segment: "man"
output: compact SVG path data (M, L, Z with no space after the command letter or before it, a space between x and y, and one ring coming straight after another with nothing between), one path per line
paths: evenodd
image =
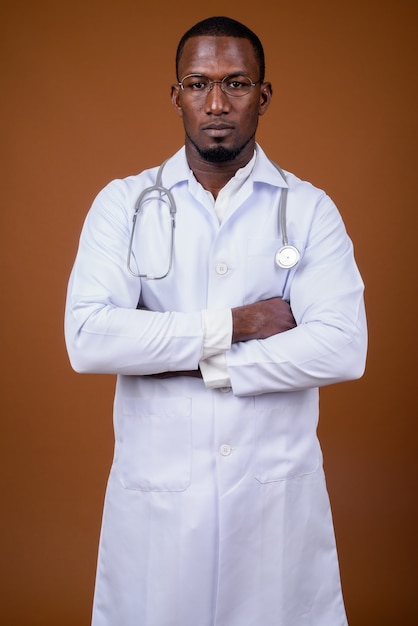
M318 387L362 376L367 345L362 283L354 260L352 247L337 209L325 193L274 166L254 140L259 118L270 107L272 86L264 80L264 56L260 40L246 27L230 18L216 17L199 22L182 37L177 54L177 82L171 89L172 102L185 127L185 146L161 167L110 183L98 196L87 216L69 285L66 315L66 339L72 365L77 371L118 374L114 409L115 455L107 490L100 545L93 614L93 626L341 626L346 624L332 522L316 431L318 416ZM133 234L132 223L135 207L139 207Z

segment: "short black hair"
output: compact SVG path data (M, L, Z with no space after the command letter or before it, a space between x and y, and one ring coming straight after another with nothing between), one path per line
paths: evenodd
M243 24L231 18L223 16L216 16L202 20L190 28L183 36L178 44L176 56L176 71L177 79L180 80L178 69L180 58L182 54L185 43L189 38L198 36L233 37L248 39L252 44L259 66L260 72L259 81L263 83L265 74L265 60L263 47L260 40L256 34Z

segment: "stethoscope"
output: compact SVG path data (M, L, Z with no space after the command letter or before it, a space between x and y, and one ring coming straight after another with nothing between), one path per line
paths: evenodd
M275 254L275 263L281 268L286 269L290 269L298 263L300 259L300 251L294 246L290 245L288 241L286 217L287 217L287 200L288 188L286 187L281 190L278 211L278 224L282 237L282 245ZM284 172L276 163L272 162L283 178L286 182L286 177Z
M143 190L136 201L129 243L127 262L127 267L132 276L150 280L159 280L165 278L169 273L172 267L173 262L174 242L175 218L177 210L175 200L170 190L164 187L161 182L163 169L168 159L160 165L157 175L155 184L148 187ZM134 236L138 217L141 213L145 198L156 191L160 193L160 200L168 203L169 212L171 221L171 227L169 248L168 267L166 272L160 275L145 274L137 273L131 268L131 261ZM282 244L275 254L275 263L281 268L286 269L290 269L296 265L300 259L300 255L299 250L288 242L286 220L288 188L283 188L281 192L278 209L278 225L282 238ZM285 181L287 180L283 171L276 163L272 162Z
M129 244L127 260L127 267L130 273L135 277L143 278L147 280L159 280L165 278L169 273L172 267L174 247L175 216L177 211L175 200L170 190L164 187L161 182L162 174L164 167L168 159L161 164L158 171L155 184L144 189L139 196L136 202L133 218ZM158 276L147 274L136 273L131 267L131 260L135 230L138 216L141 212L145 198L156 191L160 193L160 200L165 201L164 195L168 200L168 205L171 221L171 229L169 249L169 256L168 267L166 272Z

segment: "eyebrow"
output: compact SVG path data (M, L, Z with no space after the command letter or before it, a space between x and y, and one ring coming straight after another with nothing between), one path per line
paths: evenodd
M228 77L239 76L246 76L250 77L247 71L235 70L233 71L228 73L223 76L222 78ZM197 76L210 78L207 73L196 71L190 71L183 75L186 76Z

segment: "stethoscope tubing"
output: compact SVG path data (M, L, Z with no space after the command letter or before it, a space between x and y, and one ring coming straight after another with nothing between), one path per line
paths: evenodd
M139 278L143 278L147 280L159 280L165 278L169 273L172 267L173 259L175 222L175 218L177 210L175 200L173 195L169 189L163 186L161 182L163 169L168 160L167 158L160 167L157 174L156 183L144 189L139 196L136 202L134 211L128 251L127 264L128 271L135 277ZM161 198L164 194L168 199L168 204L171 221L171 229L169 253L169 262L167 271L160 276L156 276L149 274L141 274L134 271L131 266L131 261L133 245L133 241L138 217L142 210L142 204L145 197L155 191L159 192Z
M169 158L160 165L157 175L155 184L144 189L140 194L135 204L135 208L132 220L132 225L128 249L127 264L128 270L132 276L149 280L159 280L165 278L172 269L174 246L175 218L177 210L174 197L170 190L162 185L162 172ZM169 252L169 262L167 271L159 276L138 273L133 270L131 266L131 260L133 248L133 241L138 217L142 210L143 198L156 191L160 194L160 199L164 194L168 199L168 204L171 221L171 230ZM288 187L284 187L281 191L278 209L278 226L282 239L282 245L277 251L275 255L275 261L278 266L284 269L290 269L296 265L300 259L300 254L297 248L289 244L287 233L287 203ZM286 177L284 172L277 164L271 161L286 182Z
M288 187L284 187L281 191L278 210L278 225L282 238L282 246L277 251L275 255L275 261L277 265L283 269L290 269L298 263L300 259L300 255L299 251L296 247L289 244L287 232L287 205ZM283 178L287 182L286 177L284 172L276 163L272 162Z

